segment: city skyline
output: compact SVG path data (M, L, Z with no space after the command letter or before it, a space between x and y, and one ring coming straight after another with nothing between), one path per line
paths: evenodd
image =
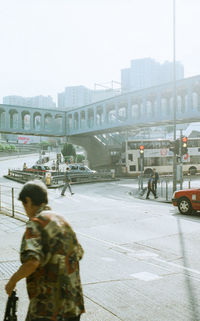
M147 57L151 57L161 63L172 60L173 56L172 39L172 31L173 1L167 1L164 6L159 0L143 0L139 1L127 0L94 1L88 0L82 1L76 0L72 1L38 0L20 1L9 0L0 4L0 9L1 24L0 33L2 49L0 53L1 63L1 83L0 101L3 96L14 95L33 97L39 95L52 96L54 101L57 101L57 93L62 92L65 87L83 85L93 90L94 83L101 83L112 80L120 81L120 70L129 67L130 60ZM199 29L198 13L200 6L197 0L177 0L177 27L177 52L176 59L185 66L185 78L200 74L200 63L198 58L200 50L194 31Z
M31 97L24 97L17 95L9 95L3 97L3 104L11 105L26 106L44 108L52 108L57 107L63 109L75 108L93 103L93 102L102 100L113 97L113 96L122 94L128 91L133 91L156 86L173 81L173 62L166 61L163 65L151 58L143 58L130 61L130 68L121 69L121 87L119 82L115 85L113 81L102 84L95 83L96 87L95 89L91 89L83 85L77 86L71 86L65 87L64 91L57 93L57 101L54 102L51 95L46 96L42 95ZM176 62L176 79L179 80L184 78L184 66L178 62ZM114 85L119 87L114 89Z

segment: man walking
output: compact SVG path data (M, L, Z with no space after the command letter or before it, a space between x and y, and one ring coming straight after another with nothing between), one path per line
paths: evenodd
M12 276L5 287L7 294L10 296L15 287L17 282L26 277L27 289L30 301L26 321L61 321L79 321L81 315L84 311L84 304L79 271L79 262L83 255L83 250L76 237L75 233L65 219L52 211L48 205L47 187L40 181L29 181L23 187L19 195L19 199L22 203L29 219L26 225L26 230L22 239L20 255L22 265Z
M157 183L159 180L159 175L155 168L153 169L154 177L154 189L157 196Z
M65 185L64 185L62 190L61 195L64 196L64 194L67 188L69 188L69 190L72 196L74 194L71 189L71 184L70 186L71 179L69 173L69 169L67 166L66 171L64 177L64 179Z
M147 192L146 199L149 199L149 196L150 192L153 194L155 199L157 198L154 188L154 182L155 176L153 173L149 179L148 183L148 187Z

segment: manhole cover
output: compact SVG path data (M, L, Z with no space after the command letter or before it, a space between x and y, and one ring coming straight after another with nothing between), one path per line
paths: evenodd
M18 261L14 260L16 261L10 261L0 262L0 280L9 279L14 272L16 272L16 271L19 267L21 265L19 261L17 260Z

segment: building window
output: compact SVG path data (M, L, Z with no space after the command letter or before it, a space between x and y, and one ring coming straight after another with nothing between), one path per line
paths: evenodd
M128 159L129 161L133 161L133 154L128 154Z
M131 165L130 167L129 165L129 170L132 171L136 171L136 165Z

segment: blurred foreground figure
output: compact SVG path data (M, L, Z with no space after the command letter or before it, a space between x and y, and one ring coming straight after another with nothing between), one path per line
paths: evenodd
M26 278L27 284L27 289L30 301L26 321L47 321L51 320L60 321L79 321L81 315L84 311L84 306L82 290L79 271L79 262L83 255L83 250L76 237L75 233L67 222L60 216L53 212L49 206L47 206L48 202L47 188L41 181L30 181L24 185L19 195L19 199L23 204L29 220L26 224L26 230L22 239L20 255L22 265L11 277L5 288L8 295L10 296L18 281L23 278Z

